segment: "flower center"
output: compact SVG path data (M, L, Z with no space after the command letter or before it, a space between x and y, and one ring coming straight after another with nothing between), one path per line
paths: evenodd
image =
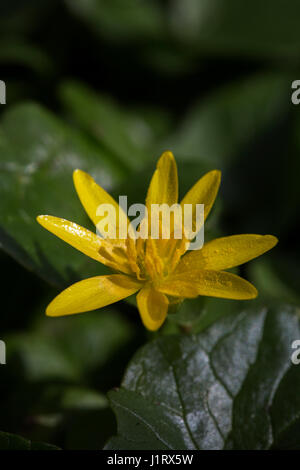
M157 284L164 280L173 272L177 265L186 248L186 240L168 239L169 240L159 239L155 240L150 238L146 240L138 239L136 246L136 263L138 268L137 277L141 280L148 280L156 284Z

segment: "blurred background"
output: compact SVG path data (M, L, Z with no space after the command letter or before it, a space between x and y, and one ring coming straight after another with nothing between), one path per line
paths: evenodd
M172 149L178 163L181 196L207 171L217 168L222 170L222 183L218 200L206 226L206 238L241 233L271 233L281 240L272 252L240 269L241 274L255 283L261 295L254 304L285 302L300 305L299 231L300 108L291 103L291 82L300 78L300 4L296 1L271 0L244 2L236 0L2 0L0 8L0 79L7 83L6 105L0 105L0 213L1 307L0 338L7 344L7 366L0 365L0 430L15 433L36 441L46 441L67 449L98 449L115 431L115 418L107 403L106 391L119 385L127 363L140 345L153 336L144 330L133 301L124 301L98 312L58 319L45 318L45 306L62 288L79 279L104 272L104 268L74 250L41 228L34 219L39 214L52 214L91 227L73 188L72 172L76 167L90 172L103 187L116 196L127 193L130 202L143 202L157 160L163 150ZM184 302L159 334L200 331L220 317L243 307L246 303L208 299Z

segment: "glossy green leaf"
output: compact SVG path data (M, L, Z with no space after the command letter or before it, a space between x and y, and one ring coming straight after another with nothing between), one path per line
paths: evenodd
M74 131L46 110L34 104L24 104L9 110L3 117L0 130L0 247L26 267L53 284L61 286L83 277L103 272L102 265L87 258L42 228L36 221L36 215L47 214L65 218L94 230L89 221L74 189L72 175L73 170L77 168L90 172L98 182L108 190L122 178L122 170L116 165L110 162L108 155L79 133Z
M250 310L222 319L203 332L195 335L163 336L148 344L138 352L129 365L120 390L110 392L109 397L118 420L118 435L109 441L106 448L115 450L134 449L268 449L299 448L300 414L299 388L300 384L300 368L291 361L293 341L300 338L299 310L284 306L275 310L268 309Z
M0 432L0 449L3 450L60 450L59 448L53 445L44 443L33 442L24 438L20 436L4 432Z

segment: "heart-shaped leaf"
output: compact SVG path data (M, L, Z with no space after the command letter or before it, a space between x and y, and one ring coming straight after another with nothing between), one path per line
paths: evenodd
M300 339L299 310L289 307L283 307L276 310L261 309L254 311L246 311L221 320L202 333L188 336L164 336L148 344L136 354L128 368L120 390L110 392L110 402L117 416L119 435L111 439L107 445L107 449L264 449L300 448L300 417L300 366L294 365L291 359L295 351L292 346L294 340Z

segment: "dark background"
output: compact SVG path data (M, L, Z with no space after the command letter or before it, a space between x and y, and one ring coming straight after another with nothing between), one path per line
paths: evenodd
M106 163L118 176L102 183L116 195L126 193L133 202L143 202L147 186L158 157L163 150L171 148L178 162L182 194L206 171L219 167L224 172L221 191L206 235L245 233L271 233L279 238L279 246L265 257L241 268L241 273L254 282L260 293L259 302L286 302L299 304L299 228L300 108L291 103L291 82L300 78L300 5L298 1L178 0L67 0L2 0L0 8L0 77L7 85L7 104L1 106L0 161L0 178L1 304L0 336L7 344L8 364L1 367L0 429L40 441L44 440L66 448L99 448L115 430L114 416L106 404L105 392L112 387L118 386L128 360L148 336L141 325L133 305L124 302L100 312L58 320L44 318L44 308L60 288L83 273L72 273L60 282L54 277L47 284L44 273L35 269L11 246L15 234L8 215L18 218L18 244L22 245L22 221L17 213L22 209L32 215L44 212L43 205L32 210L30 197L14 200L10 195L18 191L9 178L8 163L22 165L24 142L28 142L24 136L31 125L40 132L23 107L33 102L70 129L73 136L81 135L89 147L101 152ZM233 308L232 302L209 303L200 322L198 318L203 305L199 300L195 319L195 306L189 303L181 318L166 326L165 334L186 323L196 332ZM9 141L19 144L9 149L6 143L8 133L7 114L13 122L24 113L12 131ZM56 205L58 210L66 195L58 188ZM66 191L71 191L71 163L68 173ZM96 119L103 120L104 128L99 132ZM54 215L69 217L61 208ZM48 191L56 191L55 181ZM83 211L78 203L74 211ZM41 138L40 147L47 142Z

